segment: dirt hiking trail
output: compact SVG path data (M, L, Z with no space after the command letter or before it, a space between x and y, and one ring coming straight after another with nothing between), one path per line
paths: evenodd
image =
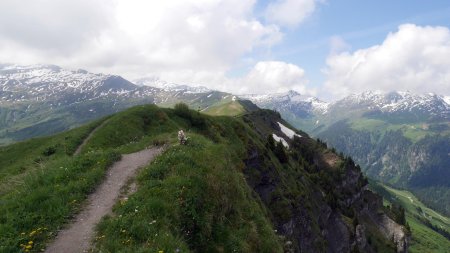
M102 128L109 120L110 119L106 119L106 120L92 130L89 134L77 148L73 155L77 155L81 153L82 149L92 137L98 129Z
M125 185L128 179L135 176L137 169L146 165L151 161L159 154L163 151L163 147L155 148L157 147L143 150L135 153L123 155L121 160L112 165L108 170L104 180L92 194L88 196L87 205L75 218L73 222L65 229L60 231L54 241L50 243L45 252L50 253L74 253L87 252L90 248L92 239L94 235L94 229L96 224L100 221L102 217L111 212L113 206L119 197L121 188Z

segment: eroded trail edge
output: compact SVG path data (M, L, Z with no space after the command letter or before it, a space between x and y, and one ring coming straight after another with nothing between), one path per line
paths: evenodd
M162 147L156 148L146 149L135 153L123 155L121 160L115 163L107 172L106 178L99 186L96 191L88 196L87 205L76 217L71 225L66 229L59 232L56 238L48 247L45 252L50 253L73 253L86 252L90 249L90 244L94 235L94 227L100 221L102 217L111 212L113 206L119 197L121 188L125 185L128 179L135 176L137 169L146 165L164 150Z

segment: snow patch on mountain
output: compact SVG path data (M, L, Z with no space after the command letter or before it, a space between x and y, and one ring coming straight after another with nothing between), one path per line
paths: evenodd
M287 127L282 124L283 123L277 122L281 130L285 135L291 139L295 138L293 137L295 136L302 137L302 136L294 132L294 131Z
M301 110L306 113L313 114L313 113L324 114L328 112L329 103L319 100L318 98L307 96L302 95L295 91L291 91L293 90L284 93L266 94L254 94L240 95L239 97L243 99L247 99L251 101L261 107L265 108L274 109L279 111L290 110L294 109L297 110Z
M39 101L58 101L57 106L77 103L111 96L116 99L121 98L145 98L152 97L156 91L155 88L137 86L119 76L114 75L96 74L88 72L85 70L68 70L52 65L28 65L28 66L0 64L0 95L1 99L0 104L5 103L13 103Z
M443 99L449 106L450 104L450 96L444 96Z
M194 86L182 85L174 83L170 83L159 79L157 78L139 78L141 79L134 80L134 83L138 85L145 86L149 86L159 88L165 91L177 91L181 92L197 94L198 93L207 93L213 91L203 86Z
M331 107L350 108L357 108L371 110L378 110L384 113L403 113L403 112L416 114L421 113L437 116L442 116L445 118L450 118L450 104L446 101L444 97L431 93L421 94L416 94L406 91L395 91L391 92L373 91L367 91L362 93L349 95L349 96L332 104Z
M63 69L57 66L51 65L34 65L26 66L12 65L10 66L3 66L0 70L0 80L4 81L11 80L15 80L24 85L28 85L36 83L51 83L64 84L71 88L81 88L85 83L97 84L102 81L111 76L112 75L96 74L83 71L76 71ZM91 86L84 87L92 89L96 87Z
M284 138L277 136L274 132L272 135L273 139L277 142L280 142L280 140L284 147L285 146L287 148L289 148L289 145Z

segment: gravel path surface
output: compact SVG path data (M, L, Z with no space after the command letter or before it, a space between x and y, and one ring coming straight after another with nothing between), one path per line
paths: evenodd
M143 150L135 153L123 155L121 160L115 163L107 172L106 178L99 186L95 192L88 196L87 205L76 217L72 223L67 228L59 232L56 238L48 247L45 252L52 253L72 253L86 252L89 250L92 239L94 235L94 227L99 222L102 217L111 212L113 206L119 197L121 188L125 185L128 179L135 176L137 169L146 165L164 150L161 146L160 148L152 148Z

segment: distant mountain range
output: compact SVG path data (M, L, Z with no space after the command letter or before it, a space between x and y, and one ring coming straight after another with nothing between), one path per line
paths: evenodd
M195 87L187 85L183 85L172 83L167 82L159 79L153 78L140 78L135 80L134 79L134 83L141 86L146 86L159 88L159 89L167 91L177 91L189 93L205 93L212 92L214 91L203 86L197 86Z
M86 122L124 109L138 104L153 103L165 106L170 106L180 101L184 101L194 109L203 109L230 96L230 94L206 89L165 83L160 81L145 79L138 80L135 84L119 76L114 75L94 74L84 70L68 70L52 65L34 65L30 66L10 65L2 64L0 70L0 145L37 136L46 135L72 128ZM155 84L156 87L147 86L150 83Z
M361 117L382 118L394 122L414 122L421 121L433 122L446 121L450 120L450 96L441 96L434 94L414 94L410 92L393 92L369 91L358 94L352 94L340 100L331 103L323 101L315 97L307 96L302 95L294 91L289 91L285 93L266 95L244 95L239 97L248 99L261 107L275 109L283 114L286 118L300 126L305 130L314 133L319 132L324 127L340 120L355 117Z
M332 103L327 103L312 97L303 96L293 91L287 93L261 96L254 95L242 96L251 100L261 107L279 111L283 117L297 127L325 141L337 150L353 157L363 168L366 174L373 178L398 187L405 187L411 190L421 198L427 204L449 215L450 211L450 158L450 110L449 97L432 94L416 94L409 92L391 92L369 91L358 94L354 94Z

